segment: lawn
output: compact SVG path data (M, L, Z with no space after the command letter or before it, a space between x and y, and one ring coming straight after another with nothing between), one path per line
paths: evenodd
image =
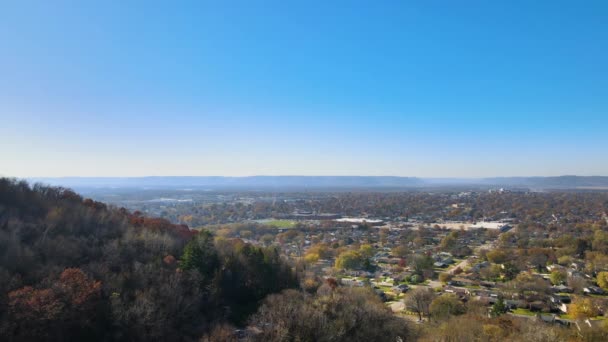
M522 315L531 316L535 316L536 314L527 309L519 308L516 309L512 311L513 314Z
M265 225L271 226L282 229L291 228L295 227L296 223L296 221L290 220L269 220L265 222L262 223Z
M461 287L463 287L469 289L481 289L482 287L478 285L465 285Z
M377 286L379 289L385 292L393 292L392 289L392 287L384 286Z

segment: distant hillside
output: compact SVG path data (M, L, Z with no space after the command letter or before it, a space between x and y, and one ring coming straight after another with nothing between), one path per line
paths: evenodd
M545 177L509 177L489 178L483 179L483 184L492 184L510 186L520 186L551 189L563 189L603 187L608 187L608 177L604 176L572 176Z
M253 189L257 190L272 189L351 189L362 188L381 189L437 187L442 186L500 186L551 189L599 188L608 187L608 176L569 176L547 177L504 177L482 178L428 178L385 176L261 176L239 177L205 176L163 176L161 177L75 177L53 178L29 178L29 182L39 182L50 185L77 188L93 187L104 188L108 187L125 188L165 188L169 189L180 188L237 189Z

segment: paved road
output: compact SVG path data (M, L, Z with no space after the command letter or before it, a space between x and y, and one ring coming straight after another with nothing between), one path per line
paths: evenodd
M441 288L443 287L443 283L439 281L433 280L431 280L428 282L428 286L434 289L437 288Z
M402 312L405 308L405 307L404 303L400 300L390 304L390 307L393 312L396 313Z

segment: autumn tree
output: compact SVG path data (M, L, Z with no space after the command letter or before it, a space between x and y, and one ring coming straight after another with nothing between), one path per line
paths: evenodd
M358 251L354 251L350 250L351 251L346 251L340 254L336 260L335 267L339 269L360 269L364 267L364 262L365 258Z
M552 252L550 249L538 248L531 248L528 252L528 262L535 267L539 272L547 265L547 261L552 257Z
M487 252L486 255L487 259L491 262L497 264L502 264L507 261L508 257L507 252L501 249L494 249L492 250Z
M550 280L552 284L557 285L564 283L567 279L567 274L565 271L559 270L555 270L551 272L550 276Z
M443 250L445 251L449 251L453 248L454 248L457 242L458 232L455 232L455 231L448 234L441 240L439 247Z
M269 296L256 314L251 318L249 323L260 328L261 332L255 337L256 341L276 342L287 341L409 341L410 331L408 324L394 315L379 299L377 295L366 288L350 288L338 287L327 294L308 295L294 290L287 290L282 293Z
M455 295L451 294L445 294L435 298L431 303L429 309L431 317L437 320L445 320L451 316L458 315L465 313L466 309L464 305Z
M569 307L569 312L573 317L577 319L581 319L590 318L598 316L599 311L593 300L589 298L577 297Z
M599 252L603 254L608 254L608 232L605 232L601 230L596 230L593 237L592 243L592 247L594 251Z
M430 256L426 255L421 255L413 255L408 263L412 267L414 272L419 275L424 275L425 271L432 271L434 266L434 261Z
M363 258L370 258L374 255L374 251L372 246L369 244L364 244L359 247L359 252Z
M10 324L14 327L17 336L27 339L31 338L36 339L70 339L91 338L90 334L94 334L100 327L100 307L101 283L90 279L82 270L75 268L70 268L63 271L57 281L49 288L35 289L28 286L9 293L9 310Z
M608 255L602 253L596 252L588 251L585 256L587 261L586 266L586 270L590 273L595 273L603 271L608 271Z
M405 257L409 254L409 250L406 246L402 245L400 245L395 247L391 250L391 254L395 256L403 258Z
M449 273L445 272L443 272L439 274L438 278L440 282L446 283L450 281L453 277L453 275Z
M261 242L266 246L270 246L274 240L275 239L274 235L270 234L264 234L260 239Z
M599 272L597 275L597 282L600 287L604 289L608 289L608 272Z

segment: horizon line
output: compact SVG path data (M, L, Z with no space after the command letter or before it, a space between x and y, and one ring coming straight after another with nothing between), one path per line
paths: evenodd
M585 175L571 174L549 175L536 175L514 176L497 175L493 176L413 176L387 175L333 175L329 174L321 175L310 175L288 174L277 175L259 174L254 175L244 175L240 176L220 175L157 175L135 176L24 176L26 177L0 175L0 177L8 178L27 179L34 179L38 178L51 179L80 178L169 178L187 178L206 177L229 178L242 178L265 177L365 177L369 178L373 177L382 178L408 178L431 179L469 179L492 178L545 178L568 177L608 177L608 175Z

